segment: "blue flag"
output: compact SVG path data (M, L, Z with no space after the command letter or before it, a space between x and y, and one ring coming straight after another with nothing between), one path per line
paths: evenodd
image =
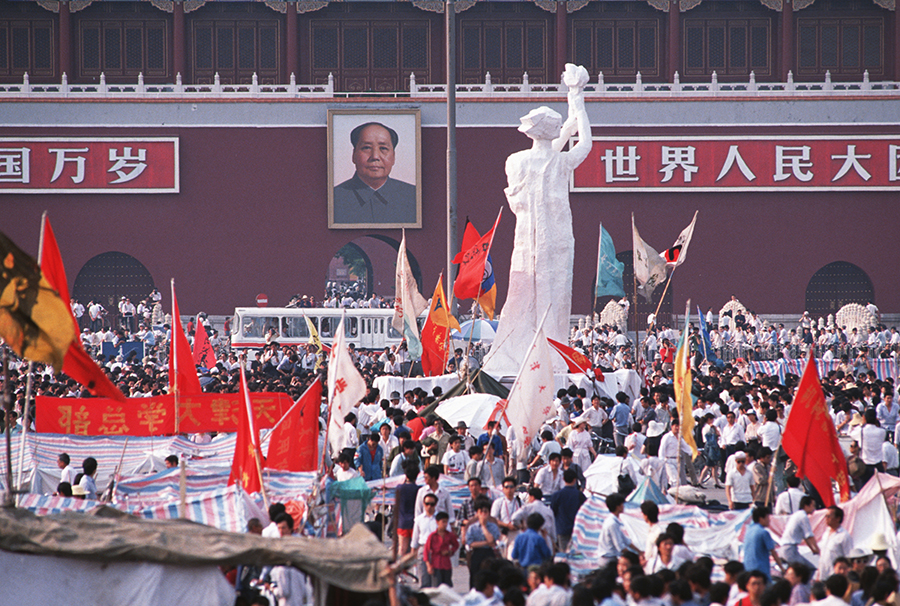
M700 327L700 331L703 341L703 350L704 356L710 363L722 368L725 366L724 362L716 356L711 346L711 340L705 318L701 310L699 304L697 307Z
M598 248L598 258L595 288L595 296L600 297L604 296L625 297L623 282L623 276L624 264L617 260L614 245L611 237L601 224Z

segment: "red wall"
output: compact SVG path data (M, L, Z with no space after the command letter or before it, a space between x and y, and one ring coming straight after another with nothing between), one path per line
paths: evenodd
M371 232L400 240L400 230L327 230L326 128L6 128L3 136L179 136L181 156L181 194L157 195L0 195L1 229L29 252L36 253L41 211L48 210L64 256L70 285L86 260L105 251L123 251L146 264L161 291L166 292L169 278L175 277L182 311L226 314L239 305L252 305L258 292L268 293L270 304L283 304L296 291L321 296L329 260L343 244ZM696 210L700 211L688 259L673 279L674 310L680 312L686 298L717 309L732 294L759 313L802 313L806 284L816 270L835 260L851 261L867 272L875 285L876 302L883 312L900 311L900 292L893 258L897 240L898 193L783 193L580 193L571 195L576 241L576 258L573 312L587 313L596 261L597 226L601 219L620 251L631 249L630 216L634 212L643 238L659 250L670 246ZM527 138L512 128L461 128L458 132L459 232L468 215L480 231L488 229L504 201L504 160L511 153L529 145ZM442 128L422 128L423 230L407 230L407 246L421 265L426 298L445 263L445 134ZM595 134L621 135L712 134L885 134L872 128L681 128L595 128ZM515 220L507 206L495 240L493 257L501 302L505 296Z

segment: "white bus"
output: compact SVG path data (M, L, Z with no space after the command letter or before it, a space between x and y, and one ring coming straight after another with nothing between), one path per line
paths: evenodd
M263 347L270 329L275 329L278 343L284 345L300 345L309 343L310 334L306 318L310 318L324 344L331 344L342 316L346 318L344 328L346 341L361 349L378 349L399 344L403 338L391 325L393 309L363 309L243 307L236 308L231 325L231 347L241 349ZM418 320L420 330L428 310Z

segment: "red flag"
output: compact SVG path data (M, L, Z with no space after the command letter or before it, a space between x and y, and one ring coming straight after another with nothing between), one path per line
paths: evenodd
M460 253L456 255L452 262L460 265L457 277L454 286L454 295L460 299L477 299L482 293L481 289L485 270L485 266L493 240L494 233L502 214L502 208L492 228L481 237L477 237L477 230L467 221Z
M253 421L249 390L247 386L243 362L240 369L241 378L241 392L244 405L240 407L238 427L232 467L228 482L229 486L239 481L241 486L248 493L262 491L262 480L260 471L264 463L260 448L259 436Z
M422 330L421 337L423 349L422 356L422 368L425 376L439 376L443 373L448 353L448 336L451 328L460 329L459 323L449 310L443 289L441 273L432 298L430 311Z
M77 337L72 342L65 354L61 371L86 387L95 396L108 397L123 402L127 401L124 394L115 386L105 373L90 357L83 348L81 341ZM60 252L49 219L45 216L43 222L43 242L40 263L43 274L52 288L56 290L64 303L69 304L70 300L65 271ZM79 333L78 323L72 314L72 320L75 325L75 335Z
M289 410L271 434L266 464L266 468L295 472L316 471L318 462L318 420L322 397L322 382L317 378L296 403Z
M182 327L179 310L175 293L173 279L172 284L172 336L169 355L169 392L187 395L203 393L196 371L190 346Z
M570 347L549 338L546 339L549 343L563 358L567 366L570 373L581 373L586 374L591 368L591 361L587 356ZM599 369L594 369L595 378L600 381L604 381L604 377Z
M194 364L209 369L216 365L216 358L215 353L210 343L206 330L202 321L198 321L197 328L195 332L195 336L193 350L193 360Z
M838 440L833 421L827 409L814 358L811 354L798 387L784 431L782 446L786 454L798 465L798 477L807 477L819 493L826 506L834 505L833 493L831 480L835 479L838 483L842 502L848 500L850 492L846 461Z

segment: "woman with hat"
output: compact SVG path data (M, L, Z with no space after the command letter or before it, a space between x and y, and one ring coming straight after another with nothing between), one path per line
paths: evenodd
M578 465L584 470L588 469L596 455L589 432L587 430L588 419L584 414L573 420L574 429L569 436L566 445L573 453L573 462Z

